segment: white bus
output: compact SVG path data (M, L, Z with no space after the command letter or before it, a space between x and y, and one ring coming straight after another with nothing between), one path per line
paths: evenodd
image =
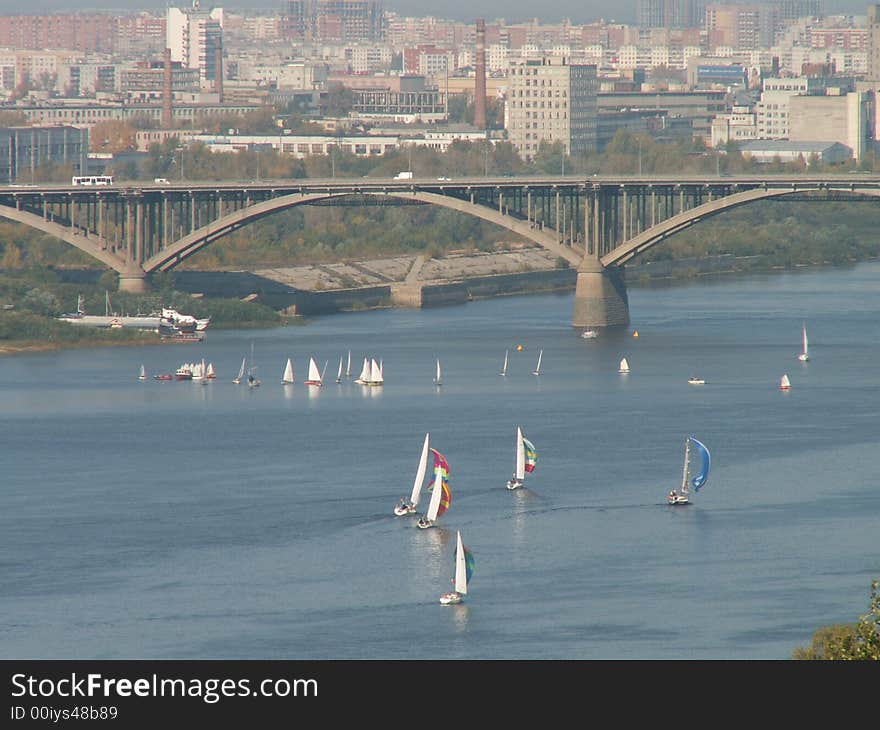
M90 186L102 186L111 185L115 182L113 176L74 176L71 180L71 185Z

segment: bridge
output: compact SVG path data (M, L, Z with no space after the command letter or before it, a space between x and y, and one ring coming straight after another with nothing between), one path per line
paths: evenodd
M223 236L274 213L301 205L438 205L491 222L549 250L578 270L572 324L578 328L628 325L629 310L624 273L626 262L677 233L723 211L761 200L864 200L880 196L880 176L854 173L839 175L685 176L535 176L438 179L305 179L223 182L122 183L94 187L50 184L0 186L0 216L33 227L68 243L119 273L119 289L133 292L146 291L150 274L169 270Z

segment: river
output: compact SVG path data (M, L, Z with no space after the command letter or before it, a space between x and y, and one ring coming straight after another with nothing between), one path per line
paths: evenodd
M3 508L0 512L0 633L3 658L556 659L786 659L821 626L853 621L867 610L871 580L880 577L880 492L872 470L879 443L880 262L848 267L684 282L630 289L631 328L585 341L571 328L572 294L507 297L427 310L394 309L317 317L306 326L249 331L210 330L204 343L54 351L1 359L0 400ZM391 513L396 500L410 492L425 432L450 463L451 507L429 531ZM688 507L668 508L663 498L681 479L685 436L697 436L713 453L710 479ZM457 530L476 561L466 602L448 608L437 601L450 587ZM339 357L351 350L355 377L365 354L383 360L385 384L381 389L334 382ZM205 357L219 374L209 385L136 379L142 362L150 376ZM539 462L522 490L509 491L517 424L536 448ZM253 390L230 382L252 346L262 386ZM311 355L328 371L322 389L302 384ZM798 362L803 322L810 336L810 362ZM287 356L294 361L296 384L280 384ZM432 385L436 356L442 361L443 386ZM498 377L505 350L511 351L508 376ZM788 393L777 388L783 372L793 381ZM632 372L619 375L618 361L626 356ZM691 374L706 378L705 386L688 385ZM531 374L543 349L541 376Z

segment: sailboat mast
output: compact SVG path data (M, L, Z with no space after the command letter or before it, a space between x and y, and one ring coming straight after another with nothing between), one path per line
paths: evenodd
M687 479L689 465L690 439L689 436L686 440L686 445L681 487L680 490L682 494L687 494L688 490Z

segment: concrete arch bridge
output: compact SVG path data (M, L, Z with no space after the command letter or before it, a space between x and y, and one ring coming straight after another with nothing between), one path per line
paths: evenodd
M146 291L150 273L169 270L215 241L258 220L299 205L439 205L496 224L551 251L578 270L572 321L576 328L628 325L629 311L624 272L627 261L679 232L725 210L762 200L863 200L880 196L880 176L849 174L815 176L617 176L613 177L547 176L391 180L378 178L225 182L126 183L103 186L59 185L10 185L0 187L0 217L28 225L69 243L120 274L120 290Z

